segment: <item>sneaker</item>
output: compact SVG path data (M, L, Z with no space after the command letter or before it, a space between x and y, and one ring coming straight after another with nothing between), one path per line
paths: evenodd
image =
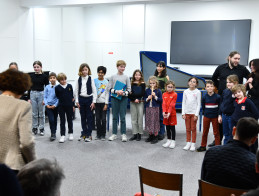
M172 140L170 140L168 139L166 143L162 145L162 146L166 148L170 146Z
M64 143L65 141L65 136L64 135L62 136L61 137L59 141L59 143Z
M169 148L173 149L174 147L175 149L175 140L172 140L170 146L169 144Z
M33 128L32 131L34 134L35 136L38 132L38 129L37 128Z
M131 141L138 139L137 138L137 134L135 134L128 140Z
M85 142L91 142L92 140L92 136L87 137L85 138Z
M158 136L154 136L152 142L151 140L151 144L155 144L158 143Z
M102 136L101 139L101 141L105 141L106 140L105 136Z
M136 141L140 141L141 139L141 133L140 135L138 132Z
M40 135L43 136L44 136L44 129L40 129Z
M56 140L56 134L51 134L50 141L52 141Z
M126 134L122 134L122 142L127 142L127 138Z
M74 139L73 134L69 134L69 141L72 141Z
M187 142L186 146L182 149L184 150L189 150L191 146L191 142Z
M165 136L164 135L160 135L159 133L158 138L158 140L163 140Z
M117 139L117 135L116 134L112 134L109 138L109 141L113 141L113 140Z
M209 143L208 147L212 147L215 146L215 140L210 144Z
M193 151L191 152L195 151L196 147L195 149L195 143L191 143L190 151Z
M100 136L96 136L95 139L96 140L101 140L101 137Z
M206 151L206 147L203 147L201 146L195 150L198 152L201 152Z
M84 141L86 137L86 136L81 135L78 139L78 141L84 140L82 141Z
M147 142L151 142L153 139L153 135L149 135L149 137L144 141Z

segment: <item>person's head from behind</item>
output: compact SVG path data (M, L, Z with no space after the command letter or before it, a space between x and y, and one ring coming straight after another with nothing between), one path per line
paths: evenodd
M58 196L60 195L60 191L61 183L65 176L64 175L63 170L58 164L56 161L51 161L47 159L39 159L31 162L25 165L19 172L17 176L19 181L21 185L25 196Z
M236 75L229 75L227 78L226 83L226 87L231 90L233 87L233 86L238 84L239 82L238 76Z
M208 80L205 85L205 88L208 94L209 94L213 93L215 89L214 82L210 80Z
M242 100L246 95L246 89L245 85L241 84L236 84L238 85L234 85L232 88L232 92L235 96L237 99Z
M56 73L52 72L49 74L49 80L52 85L55 85L56 83L57 78Z
M249 117L244 117L240 119L239 120L236 127L233 128L233 135L235 140L238 140L242 142L247 144L249 146L253 144L256 140L258 136L259 130L259 125L257 121L253 118Z
M82 77L86 77L87 75L91 75L91 70L88 64L84 63L82 63L79 68L79 70L78 75Z
M191 77L190 79L189 77L188 84L189 88L194 89L197 87L199 82L197 78L195 77Z
M15 62L11 62L9 65L9 69L13 69L18 70L18 64Z
M166 75L166 65L164 61L160 61L156 64L156 67L155 74L153 75L161 77L166 77L167 73Z
M175 83L171 80L170 80L166 82L165 86L165 90L170 93L171 91L172 93L175 89Z
M228 63L233 67L237 66L239 64L240 60L240 53L236 51L231 51L233 52L230 52L229 56L227 58Z
M99 80L103 80L105 75L106 75L106 71L107 71L106 67L102 66L98 66L97 70L98 78Z
M249 66L251 70L251 72L259 72L259 59L254 59L249 62Z
M67 81L67 76L63 73L59 73L57 77L58 82L62 85L66 85L67 83L66 79Z
M156 89L160 86L159 85L157 78L154 76L150 76L148 82L148 87L151 89Z
M40 61L36 61L33 63L33 67L36 74L38 74L42 73L42 63Z
M126 62L123 60L118 60L116 64L117 68L119 74L123 74L124 71L126 66Z
M31 85L32 85L30 76L27 74L17 70L13 69L9 69L1 73L0 74L0 89L3 93L6 92L10 92L14 93L16 98L20 98L20 96L24 94L24 92L30 89Z

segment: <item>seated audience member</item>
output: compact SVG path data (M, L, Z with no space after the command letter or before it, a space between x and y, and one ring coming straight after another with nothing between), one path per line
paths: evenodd
M40 159L31 162L23 167L19 172L17 176L23 190L24 196L59 196L60 194L60 190L62 179L65 177L63 173L63 170L56 161L51 161L47 159Z
M241 196L258 196L259 194L259 188L257 188L257 189L249 191L246 193ZM259 152L257 149L256 157L256 161L255 165L256 173L259 173Z
M5 195L10 196L22 196L22 190L17 178L14 172L9 168L5 165L4 164L0 164L0 195L3 196Z
M19 99L24 92L30 88L31 84L30 76L29 75L19 71L10 69L0 73L0 90L3 92L0 96L0 137L0 162L5 164L17 173L25 164L35 159L35 149L33 137L31 133L32 111L30 103L24 101Z
M202 166L201 177L202 180L218 185L232 188L243 189L254 189L258 187L259 181L259 176L256 172L254 165L256 161L256 155L249 151L249 147L256 141L259 130L259 126L258 122L254 119L249 117L244 117L239 120L236 127L233 128L233 140L229 141L226 145L222 146L216 146L208 150L205 155Z

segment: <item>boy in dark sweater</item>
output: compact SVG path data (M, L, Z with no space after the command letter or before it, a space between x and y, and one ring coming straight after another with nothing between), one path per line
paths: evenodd
M234 103L234 111L231 117L232 122L233 126L236 126L238 121L243 117L251 117L255 119L256 120L258 120L258 112L256 107L252 101L245 96L246 94L246 89L245 85L237 84L232 89L233 94L235 94L236 99ZM252 145L250 147L250 151L254 153L255 154L258 147L258 140L256 140L256 142Z
M213 81L207 81L206 84L205 88L207 91L207 92L202 99L202 108L204 112L203 125L203 132L201 146L197 149L197 153L198 152L206 151L207 139L211 121L213 128L213 132L215 139L215 145L220 145L220 137L218 120L218 116L220 100L220 96L218 94L214 93L215 87Z
M69 140L72 141L73 139L73 121L72 123L73 112L74 100L73 93L73 89L71 84L67 84L66 78L67 79L66 75L63 73L59 73L61 74L58 74L57 78L60 84L57 86L55 88L56 97L59 99L59 103L58 108L59 106L60 125L60 129L61 137L59 141L60 143L64 143L66 139L65 134L66 129L65 126L65 116L66 114L68 125L69 132L68 130L69 137Z

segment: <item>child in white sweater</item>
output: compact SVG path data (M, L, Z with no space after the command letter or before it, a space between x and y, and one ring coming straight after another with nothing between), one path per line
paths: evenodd
M196 88L198 84L198 80L196 77L192 77L188 80L188 84L189 88L188 89L184 91L183 95L182 106L182 117L185 121L186 129L186 139L187 145L182 149L186 150L195 151L196 135L196 126L201 105L201 92Z

